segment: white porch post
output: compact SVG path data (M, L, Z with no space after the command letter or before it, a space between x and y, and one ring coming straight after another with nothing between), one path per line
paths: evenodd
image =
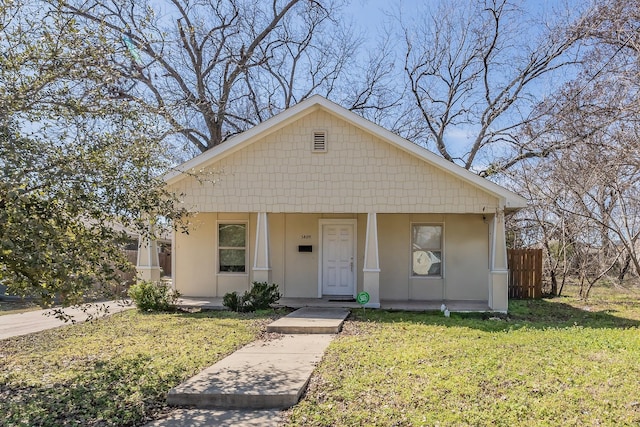
M378 246L377 219L377 213L368 213L367 220L366 236L363 273L363 290L369 294L370 298L369 302L364 307L380 308L379 275L380 275Z
M139 238L137 259L137 263L136 267L138 280L153 281L155 282L160 280L161 274L161 270L159 264L158 248L156 240L153 237L153 226L149 223L148 235L144 236L140 235Z
M490 225L491 250L490 259L491 268L489 282L489 296L488 305L492 310L506 313L508 309L508 273L506 243L504 209L500 208L496 212Z
M257 215L257 221L255 241L255 248L253 268L253 281L262 282L271 282L271 272L269 252L269 230L267 212L259 212Z

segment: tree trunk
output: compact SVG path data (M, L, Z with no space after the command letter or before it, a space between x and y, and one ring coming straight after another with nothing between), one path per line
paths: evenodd
M630 254L627 254L623 265L620 271L618 276L618 280L619 284L622 284L625 276L629 269L631 262L631 258Z

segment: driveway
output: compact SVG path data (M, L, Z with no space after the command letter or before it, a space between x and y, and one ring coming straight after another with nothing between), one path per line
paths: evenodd
M50 309L13 314L3 315L0 316L0 340L7 338L24 335L71 324L71 322L64 322L52 316L47 316L46 313L51 313ZM98 309L104 305L108 306L108 314L120 312L134 307L134 305L120 301L105 301L92 306L85 312L78 308L66 308L65 312L72 316L76 323L85 321L93 315L102 316Z

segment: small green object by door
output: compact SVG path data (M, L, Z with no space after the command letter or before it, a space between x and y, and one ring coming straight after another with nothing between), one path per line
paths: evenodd
M363 292L358 293L356 299L359 304L364 305L368 303L370 299L370 295L366 292L363 291Z

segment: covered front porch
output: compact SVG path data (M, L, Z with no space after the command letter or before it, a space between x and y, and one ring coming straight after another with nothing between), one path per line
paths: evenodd
M231 291L244 292L254 280L278 283L283 297L282 304L294 308L307 306L328 307L360 307L354 300L358 292L368 292L370 299L367 308L414 310L439 310L443 302L453 311L507 311L506 254L504 243L504 218L501 210L493 214L379 214L375 212L350 214L216 213L200 213L195 217L193 231L188 235L174 234L174 247L180 250L173 278L175 288L184 295L205 301L212 307L221 307L222 296ZM425 248L424 252L437 254L437 269L422 271L417 270L416 248L423 244L412 236L421 228L437 231L436 248ZM141 261L153 260L153 245L148 245L147 256L139 256L139 273L150 267L140 265ZM223 243L229 228L234 230L238 242ZM240 254L230 262L224 261L227 253Z

